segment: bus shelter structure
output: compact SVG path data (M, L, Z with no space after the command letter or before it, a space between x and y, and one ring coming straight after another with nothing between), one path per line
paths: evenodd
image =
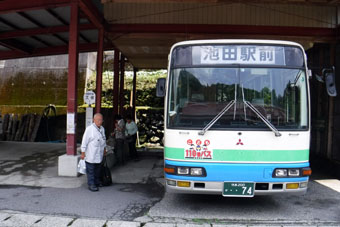
M103 50L115 50L114 59L113 114L122 113L124 78L124 65L127 60L134 66L134 86L136 82L136 69L153 69L166 68L170 47L178 41L198 39L223 39L236 38L259 39L276 39L296 41L303 45L307 51L310 65L319 73L324 66L340 66L337 54L340 50L338 45L340 1L334 0L292 0L288 1L260 0L232 1L226 0L72 0L0 0L0 60L61 54L68 54L67 123L67 157L76 156L76 137L75 133L77 109L77 98L78 56L79 52L97 51L96 112L101 112L101 90L103 66ZM312 111L318 124L321 118L324 123L323 129L314 131L317 151L332 159L340 160L338 145L332 142L340 140L340 132L333 126L339 123L340 110L335 107L340 99L328 97L322 85L312 85Z

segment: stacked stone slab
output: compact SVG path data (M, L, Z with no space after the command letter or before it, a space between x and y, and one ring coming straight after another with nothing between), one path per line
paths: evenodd
M147 144L163 145L163 142L162 142L164 134L164 113L163 115L164 110L146 109L148 110L138 110L137 113L137 122L139 133L140 145Z
M5 114L3 118L2 131L1 140L8 141L23 141L34 142L40 125L42 115L32 114L26 114L22 115L20 119L18 115L16 114Z

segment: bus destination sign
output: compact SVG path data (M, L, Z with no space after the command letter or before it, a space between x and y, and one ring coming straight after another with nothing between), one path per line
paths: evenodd
M193 47L193 64L197 65L226 64L250 64L273 65L284 65L284 47L266 46L234 45L225 45L223 46L197 46Z

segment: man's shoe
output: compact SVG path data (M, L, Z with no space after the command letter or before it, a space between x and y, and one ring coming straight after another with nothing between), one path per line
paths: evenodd
M100 184L96 184L96 187L103 187L102 183L98 183Z
M98 187L97 187L94 185L90 185L89 188L89 190L95 192L93 191L98 191Z

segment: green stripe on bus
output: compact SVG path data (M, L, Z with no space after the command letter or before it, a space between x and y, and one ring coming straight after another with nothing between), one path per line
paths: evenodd
M229 149L231 150L223 149L213 149L213 159L204 159L204 161L239 162L299 162L309 160L309 149L301 150L237 150ZM195 160L199 161L200 159L184 159L185 153L185 148L179 148L165 147L164 151L165 159L182 160Z

